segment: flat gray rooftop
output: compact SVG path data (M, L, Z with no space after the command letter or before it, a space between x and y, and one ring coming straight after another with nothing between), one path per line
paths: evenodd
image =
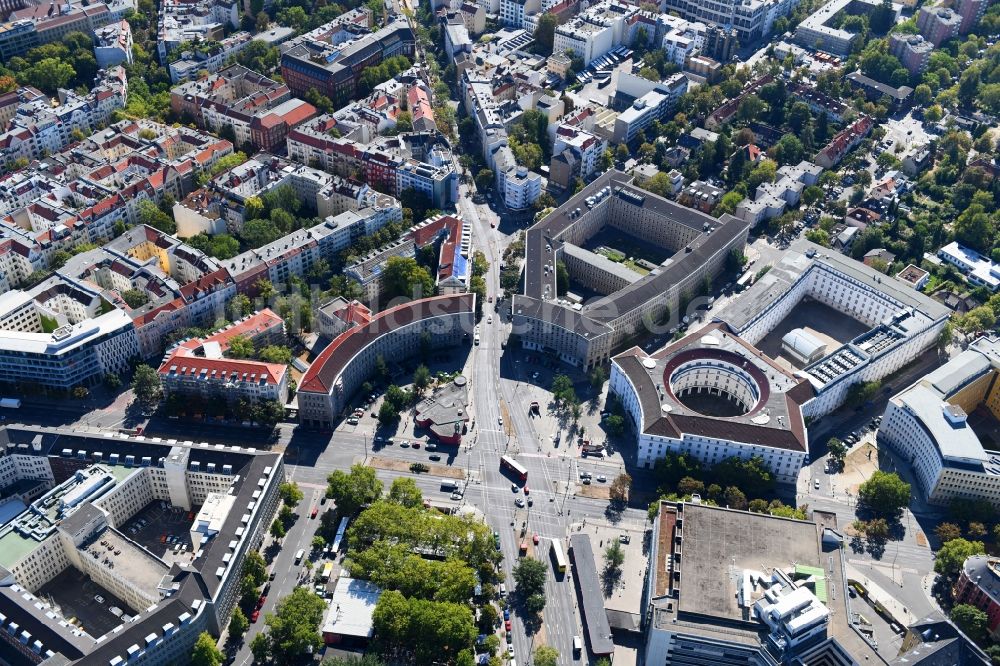
M743 621L743 613L737 602L737 582L744 569L767 572L761 568L792 569L795 565L822 566L817 529L814 523L773 517L768 515L686 503L683 510L683 527L679 612L730 620Z

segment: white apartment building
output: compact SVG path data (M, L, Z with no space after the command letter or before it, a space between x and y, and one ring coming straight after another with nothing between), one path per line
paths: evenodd
M537 14L541 8L540 0L500 0L500 11L499 15L501 23L506 26L516 28L523 28L526 14Z
M52 278L28 292L14 290L0 295L0 380L13 384L20 383L67 389L79 385L92 385L100 382L105 374L119 374L127 369L129 361L139 355L138 339L132 320L126 313L116 308L100 313L87 310L92 303L100 306L103 300L96 294L86 303L75 300L84 289L74 284L67 295L49 296L49 292L67 285L58 278Z
M631 141L654 122L670 115L680 98L688 90L688 79L681 73L672 74L666 81L656 83L631 74L619 73L619 90L636 97L632 105L623 111L615 118L613 140L617 143L627 143Z
M494 156L498 192L502 194L506 207L515 210L521 210L527 208L542 194L542 176L524 167L517 164L512 151L505 144Z
M797 4L797 0L666 0L660 7L665 11L673 11L689 21L698 21L726 28L733 28L737 31L740 45L747 45L764 37L770 33L777 18L788 15Z
M922 497L932 504L946 505L953 499L985 500L1000 507L1000 452L986 450L968 421L968 414L982 406L996 419L1000 413L1000 391L996 381L1000 368L1000 338L984 337L973 342L967 349L944 365L893 396L889 401L877 434L878 440L889 446L910 465Z
M996 263L972 249L954 241L939 249L937 254L940 258L956 267L965 277L970 284L984 287L994 293L1000 286L1000 264Z
M586 179L596 172L605 151L608 147L607 140L592 133L563 123L556 130L552 154L555 156L567 150L573 153L578 162L580 177Z

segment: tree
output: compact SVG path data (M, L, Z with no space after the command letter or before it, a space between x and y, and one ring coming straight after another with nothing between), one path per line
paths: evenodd
M152 201L148 199L144 199L137 205L137 219L139 224L150 226L168 234L173 234L176 230L176 225L173 219L169 215L165 213Z
M557 295L563 295L568 291L570 280L569 272L564 262L560 261L556 261L556 277Z
M943 543L936 556L934 568L936 572L942 575L954 577L958 574L967 559L975 555L985 554L985 545L979 541L971 541L960 537Z
M281 663L292 663L298 660L310 649L317 649L322 643L322 636L317 632L327 606L324 600L305 587L297 587L286 597L279 602L276 613L267 615L271 653L274 659Z
M533 36L536 43L542 52L542 55L551 55L553 47L555 30L558 25L558 18L553 14L545 11L538 19L535 31Z
M279 540L285 536L286 532L284 525L280 519L275 519L272 523L269 531L272 537Z
M906 483L895 473L877 471L859 487L858 494L859 501L873 512L881 516L894 517L908 505L910 497L910 484Z
M680 479L676 487L678 495L687 496L694 494L704 494L705 490L705 485L702 481L689 476Z
M279 485L279 495L284 503L289 506L294 507L298 505L304 497L304 495L296 482L284 482Z
M76 72L71 65L59 58L44 58L36 63L20 75L23 82L40 89L44 92L54 96L59 88L65 88L69 82L76 77Z
M419 393L429 386L431 381L431 375L429 370L426 365L422 364L415 369L413 377L413 383L414 387Z
M242 637L246 632L249 627L248 619L242 610L237 606L234 610L230 620L229 629L229 635L237 637Z
M616 161L623 162L627 161L630 157L631 153L627 145L623 143L616 145L615 154Z
M258 663L268 663L271 658L271 643L267 634L262 632L258 634L252 639L250 647L251 651L254 656L254 660Z
M199 635L192 652L190 664L193 666L217 666L221 664L223 660L223 653L217 648L215 640L206 630Z
M378 420L381 425L387 427L391 426L399 420L399 413L391 403L385 400L380 406L378 413Z
M619 574L625 558L624 552L618 540L613 540L605 550L605 575L615 577Z
M287 364L291 362L292 356L291 350L287 347L276 345L268 345L260 350L257 354L259 360L270 363Z
M605 427L609 434L616 437L622 435L625 431L625 419L621 415L615 414L611 414L604 420Z
M974 606L967 604L958 604L952 609L951 618L958 627L967 635L976 642L980 642L985 639L988 625L988 617L985 612Z
M524 600L533 595L543 595L547 572L547 567L542 562L531 557L524 557L514 567L512 572L516 585L517 592Z
M944 522L938 525L935 529L935 534L942 544L962 537L962 532L960 527L954 523Z
M626 473L621 473L612 482L610 488L610 498L612 502L623 504L628 501L629 492L632 484L632 479L630 475Z
M378 480L374 469L361 464L356 464L351 467L349 474L337 469L329 475L326 495L335 501L339 512L344 516L351 516L363 507L376 501L381 497L383 489L381 482Z
M422 493L414 480L410 478L401 477L395 479L391 485L388 497L389 501L397 503L410 508L419 507L423 505L423 498Z
M740 510L745 510L748 506L747 498L743 491L734 486L728 486L724 492L724 503L730 508Z
M70 253L64 250L58 250L53 253L50 259L49 267L53 270L57 270L63 267L72 256Z
M136 400L142 408L150 409L154 407L160 400L162 396L162 388L159 375L156 370L147 365L138 365L134 373L132 385Z
M535 652L533 662L534 666L557 666L558 659L559 655L557 650L550 646L539 646Z
M837 466L842 466L846 458L847 450L848 450L845 444L839 439L834 437L828 441L828 449L831 461L835 462Z
M417 263L416 259L409 257L392 257L387 260L382 273L383 291L387 299L402 297L411 299L416 298L424 298L434 295L434 281L427 269Z
M244 560L242 572L244 576L250 576L254 581L256 586L262 585L267 579L266 563L258 551L249 551Z
M492 185L496 176L493 171L487 168L484 168L479 171L475 177L475 184L478 191L483 192L487 191Z
M845 403L850 407L859 407L874 397L880 387L879 381L870 381L868 382L861 382L851 385L848 389Z

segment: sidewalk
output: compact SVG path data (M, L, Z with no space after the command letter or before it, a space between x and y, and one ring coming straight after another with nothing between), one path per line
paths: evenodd
M874 606L879 607L884 610L885 614L902 627L906 627L916 622L918 618L913 615L903 604L898 601L887 591L849 563L845 562L845 570L849 583L854 583L864 588L867 592L869 598Z

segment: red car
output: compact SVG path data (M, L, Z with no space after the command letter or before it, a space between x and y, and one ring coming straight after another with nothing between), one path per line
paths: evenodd
M257 609L261 609L264 604L265 603L267 598L266 596L262 594L259 599L257 603Z
M412 442L412 448L417 449L421 448L420 447L420 443L419 441L416 441Z
M530 494L530 490L528 486L524 486L523 491L524 495L528 495Z
M311 514L311 518L314 519L317 517L318 512L318 508L316 507L315 506L312 510Z
M260 612L259 610L255 610L251 615L251 623L256 623L259 618Z
M510 632L512 629L512 621L510 620L506 620L505 623L505 631Z
M536 545L538 545L540 539L538 534L537 533L533 535L533 543Z

